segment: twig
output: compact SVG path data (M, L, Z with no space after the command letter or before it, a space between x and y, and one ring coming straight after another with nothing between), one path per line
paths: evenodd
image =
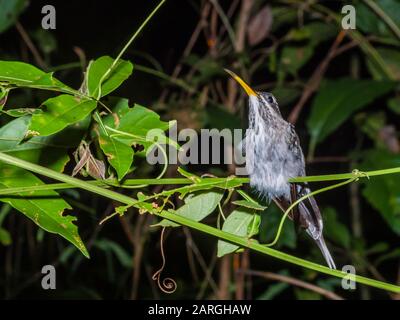
M227 16L219 4L216 0L209 0L213 5L217 14L219 15L222 22L227 32L229 37L232 44L233 45L235 45L236 44L235 39L235 33L231 25ZM217 33L215 31L215 37L217 37Z
M270 280L274 280L278 281L283 282L315 292L331 300L344 300L344 298L340 296L335 293L320 287L295 278L283 275L270 272L257 271L251 270L237 270L237 272L245 273L249 275L261 277Z
M199 282L199 276L196 267L194 255L192 248L193 244L193 240L189 232L185 226L183 230L185 234L186 238L185 244L189 267L191 272L192 276L194 282L197 283Z
M242 0L242 5L240 10L238 26L237 28L234 48L236 53L239 53L243 51L245 47L246 32L251 11L254 1L252 0ZM226 105L229 111L233 112L237 94L238 90L238 85L236 81L232 79L228 79L228 91Z
M218 299L221 300L225 300L230 299L230 290L229 290L231 274L231 257L230 255L226 255L221 258L220 262L219 275L219 286Z
M197 41L202 29L207 25L207 18L210 12L211 7L211 3L206 3L203 8L201 13L201 17L194 30L184 50L182 56L181 60L182 59L186 58L191 52L196 42ZM181 71L183 66L182 63L177 64L172 72L171 79L176 79L179 75ZM159 101L164 101L167 95L168 91L166 88L161 94Z
M301 111L305 105L308 100L316 90L317 90L330 62L334 57L336 52L346 33L342 30L336 38L324 60L318 65L310 79L307 84L305 90L302 95L299 101L293 109L288 118L289 122L294 124L297 120Z
M48 67L44 60L37 49L26 31L20 22L17 22L15 25L17 30L19 33L21 37L31 52L33 56L35 61L39 67L47 71Z
M188 246L192 251L197 259L198 262L202 270L205 274L202 286L201 285L202 290L198 294L197 298L201 299L200 298L202 291L206 288L206 284L208 283L214 292L215 296L218 292L218 288L217 285L212 277L212 271L214 267L215 261L211 263L209 263L208 267L204 258L199 249L193 240L189 229L185 227L183 229L188 241L187 242Z

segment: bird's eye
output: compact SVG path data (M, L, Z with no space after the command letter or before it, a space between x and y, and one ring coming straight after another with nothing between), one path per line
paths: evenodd
M274 100L272 96L267 96L267 102L271 104L274 103Z

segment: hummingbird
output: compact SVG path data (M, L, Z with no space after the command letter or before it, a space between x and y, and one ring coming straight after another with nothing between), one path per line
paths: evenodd
M311 192L307 184L291 183L287 180L296 177L305 176L305 161L299 138L295 130L294 125L288 122L282 117L277 100L271 93L255 91L242 79L230 70L224 69L228 74L241 85L249 97L249 109L248 113L249 127L242 142L242 148L246 156L246 167L250 180L250 186L256 190L260 195L274 201L282 211L286 211L293 202ZM289 216L296 223L316 242L329 268L336 269L334 261L326 245L323 235L323 220L318 206L313 196L309 197L300 203L297 208L293 209Z

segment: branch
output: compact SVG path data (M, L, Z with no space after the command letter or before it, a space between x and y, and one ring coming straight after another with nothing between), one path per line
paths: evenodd
M283 275L270 272L266 272L250 270L244 270L240 269L236 271L242 273L249 275L261 277L270 280L274 280L278 281L283 282L315 292L329 299L334 300L344 300L344 298L330 291L320 287L303 281L295 278Z
M184 226L187 226L191 228L245 248L248 248L254 251L312 270L322 273L340 278L348 278L348 273L332 269L282 252L265 246L254 240L238 236L176 214L172 211L158 210L149 203L144 203L120 193L103 188L35 164L14 157L0 152L0 161L50 178L70 184L76 187L105 197L139 209L143 211L143 209L150 213ZM359 283L397 293L400 293L400 286L387 283L361 276L355 274L354 280ZM400 172L398 167L396 172ZM355 173L351 173L353 178Z

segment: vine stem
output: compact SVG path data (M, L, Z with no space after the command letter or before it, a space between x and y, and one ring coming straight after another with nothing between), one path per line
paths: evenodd
M278 241L285 221L288 215L291 211L293 208L306 199L317 194L324 192L343 186L352 182L356 181L358 178L354 177L343 182L323 188L309 193L306 195L300 198L291 204L285 212L281 219L276 236L272 242L266 245L267 246L274 246Z
M99 91L98 98L102 97L101 96L101 85L103 82L109 75L116 66L118 62L121 58L128 48L141 32L143 29L161 7L166 1L167 0L162 0L149 15L135 32L132 36L119 53L116 58L113 62L110 67L103 75L100 80L99 85Z
M350 274L337 270L333 270L321 265L287 254L258 243L254 240L239 236L223 231L211 226L195 221L165 210L159 211L154 210L151 213L174 222L194 229L232 243L275 258L306 268L322 273L340 278L348 278ZM137 200L111 190L106 189L101 187L69 176L6 154L0 152L0 161L59 181L70 184L74 186L125 204L135 206ZM354 280L359 283L397 293L400 293L400 287L395 285L376 280L361 276L355 275ZM353 172L352 177L355 177Z
M154 178L150 179L128 179L122 185L116 180L108 180L104 181L100 180L87 180L85 183L106 188L112 187L125 188L130 188L131 186L144 185L188 185L193 184L193 180L186 178L169 178L161 179ZM30 186L5 189L0 189L0 195L6 195L24 192L50 190L55 190L75 188L78 186L70 183L54 183L38 186ZM310 182L336 181L350 179L355 177L354 171L353 173L348 173L325 175L311 176L297 177L289 179L289 182L295 183ZM391 168L364 172L357 177L368 177L399 173L400 173L400 167L394 167L396 168ZM226 182L228 178L233 183L244 184L249 183L249 178L229 177L227 178L219 177L217 178L209 178L203 179L208 182L218 184Z

